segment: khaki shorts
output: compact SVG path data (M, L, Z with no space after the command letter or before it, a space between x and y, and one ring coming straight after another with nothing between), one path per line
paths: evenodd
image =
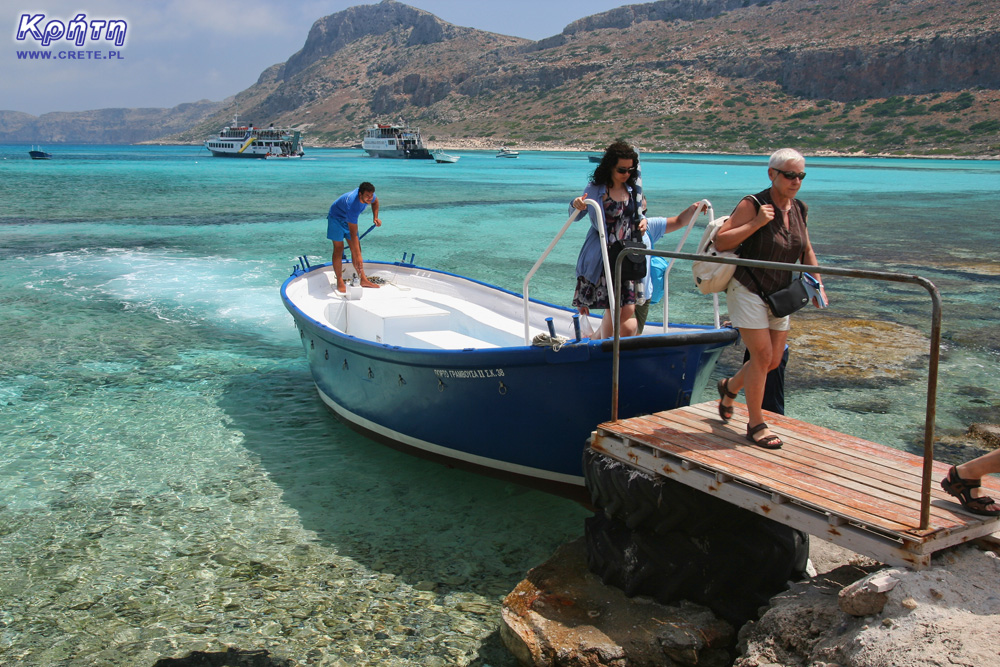
M778 318L773 316L765 303L760 297L734 278L730 282L726 291L728 313L732 324L736 328L759 329L768 329L776 331L788 331L790 327L790 316Z

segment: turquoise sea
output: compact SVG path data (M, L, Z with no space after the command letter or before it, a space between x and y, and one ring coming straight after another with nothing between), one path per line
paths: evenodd
M329 262L324 215L333 198L367 180L376 184L384 225L363 240L366 258L395 260L414 252L417 264L457 272L519 292L525 274L565 221L568 201L582 191L592 167L583 153L523 152L518 160L496 160L491 152L461 152L458 164L366 159L359 151L309 149L305 159L287 162L213 159L200 147L51 146L55 160L30 161L26 145L0 148L0 665L148 665L195 650L258 649L313 665L513 665L498 635L500 602L530 568L544 561L559 544L582 535L585 510L569 501L419 460L356 436L324 409L314 390L295 328L277 292L299 254ZM944 300L944 338L937 412L940 460L959 460L976 452L951 440L974 421L998 421L1000 363L997 300L1000 277L1000 162L810 157L801 197L810 204L810 235L824 264L920 274L938 285ZM792 324L813 335L793 350L788 373L788 414L902 449L920 450L931 303L922 289L903 285L829 278L830 310L799 315ZM643 181L654 215L671 215L704 197L725 215L740 197L767 186L764 156L643 155ZM573 295L575 258L586 228L574 226L531 285L532 296L567 305ZM709 322L712 301L695 293L687 266L679 265L672 283L671 320ZM735 352L724 359L720 373L736 364ZM673 250L675 233L658 246Z

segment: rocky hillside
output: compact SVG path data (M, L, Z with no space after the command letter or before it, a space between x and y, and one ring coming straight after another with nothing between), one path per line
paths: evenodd
M598 147L620 135L648 150L761 152L786 143L811 152L1000 155L1000 15L993 0L668 0L624 7L569 23L562 33L537 42L450 25L428 13L391 0L376 4L355 7L317 20L300 52L263 72L257 83L236 97L243 119L300 127L311 145L345 146L358 143L363 129L373 121L404 118L436 146L459 145L475 140L516 145ZM198 142L229 121L231 108L166 139Z
M228 107L227 102L212 102L205 100L199 102L182 104L170 109L156 108L117 108L78 112L56 112L44 114L39 117L20 112L0 111L0 143L19 143L42 144L65 143L120 144L139 143L155 139L167 133L175 133L184 131Z

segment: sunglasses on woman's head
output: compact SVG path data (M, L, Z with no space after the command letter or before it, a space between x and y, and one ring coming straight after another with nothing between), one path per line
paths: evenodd
M786 179L791 180L798 179L803 181L806 176L806 172L787 171L776 169L777 172L785 177Z
M616 172L620 174L624 174L628 173L633 172L636 170L633 168L616 167Z

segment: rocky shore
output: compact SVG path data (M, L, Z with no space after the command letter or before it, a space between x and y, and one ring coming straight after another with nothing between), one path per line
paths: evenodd
M541 667L621 667L637 665L729 667L918 667L934 665L1000 665L1000 583L1000 531L990 537L935 554L930 567L920 571L886 565L814 537L810 540L808 578L788 584L787 590L774 596L756 618L736 628L704 607L686 602L669 606L641 596L629 598L588 569L587 547L583 538L562 546L549 560L534 569L503 601L501 635L506 646L522 665ZM1000 445L1000 425L975 423L961 439L966 450L984 450ZM902 347L897 355L887 354L903 366L907 355Z
M816 575L804 581L791 583L787 591L774 597L758 619L736 629L705 608L684 602L672 607L641 597L629 599L588 571L582 539L561 547L551 559L533 570L503 602L501 634L507 647L523 665L562 667L688 666L709 667L921 667L933 665L995 665L1000 655L1000 635L995 631L1000 617L1000 558L996 549L1000 541L985 540L937 555L931 567L919 572L904 568L891 568L831 544L815 540L809 556Z

